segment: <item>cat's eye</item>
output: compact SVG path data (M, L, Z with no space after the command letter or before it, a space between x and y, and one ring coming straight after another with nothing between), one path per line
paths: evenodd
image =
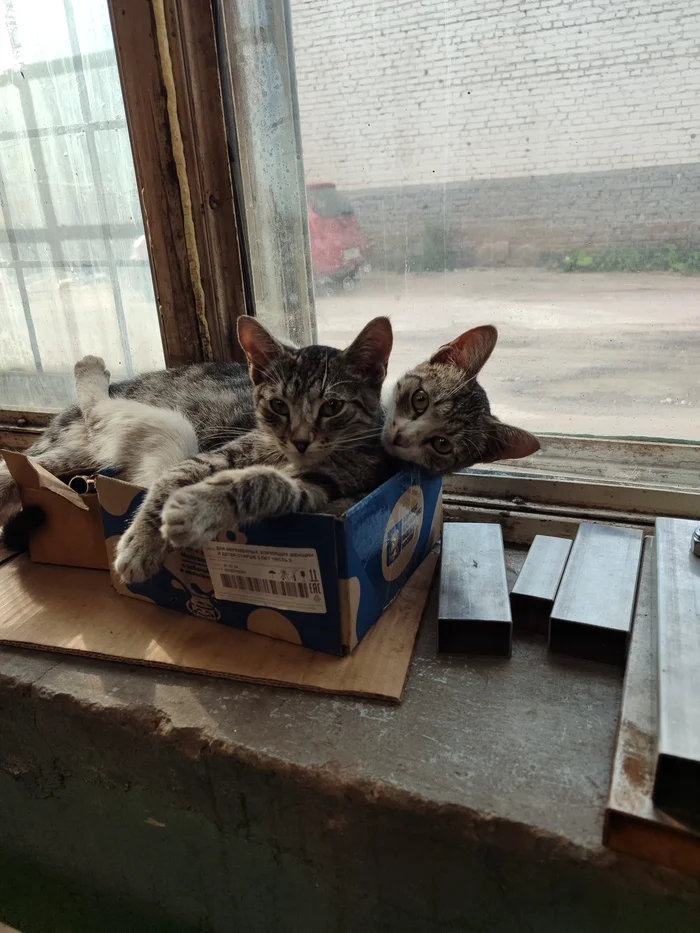
M320 409L321 416L326 417L331 417L340 413L344 409L346 402L340 399L328 399L323 404Z
M440 454L447 454L451 452L453 448L452 443L447 438L441 437L435 437L431 439L431 443L436 452Z
M271 410L277 414L282 416L286 416L289 412L289 408L287 404L283 399L279 398L272 398L269 403Z
M417 413L422 414L428 408L429 402L429 397L426 391L422 388L416 390L411 397L411 403L414 409Z

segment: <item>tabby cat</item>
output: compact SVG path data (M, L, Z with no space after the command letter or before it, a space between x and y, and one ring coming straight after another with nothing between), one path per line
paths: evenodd
M238 324L239 340L248 360L257 428L215 450L188 458L156 480L117 549L116 570L127 584L144 581L159 569L169 548L202 545L224 530L245 523L301 511L318 511L334 500L357 498L371 491L391 475L394 467L380 445L382 422L381 391L392 346L392 329L387 317L372 320L345 351L318 345L293 350L276 340L252 317L241 317Z
M265 366L233 363L196 364L151 373L109 386L109 375L99 357L86 357L75 366L77 404L58 414L27 454L53 473L79 468L96 469L115 467L123 478L149 488L170 467L198 452L202 454L248 435L257 426L252 377L259 382ZM322 366L326 392L338 383L338 399L329 403L335 407L340 400L352 397L352 405L330 420L327 409L313 433L319 435L304 453L304 440L295 434L296 446L287 444L286 453L297 465L313 466L325 457L330 443L339 443L345 459L358 435L368 434L359 448L358 488L362 486L362 454L371 433L376 446L381 427L379 378L385 372L392 341L391 325L385 318L371 322L347 351L315 347L298 350L272 338L257 322L246 318L241 325L252 362L270 353L269 373L289 377L290 389L299 405L291 414L295 433L309 413L302 404L306 381L311 394L309 405L324 384L317 372ZM0 526L20 507L15 485L0 459ZM269 463L282 453L273 428L282 429L286 419L268 409L261 426L272 449L258 452ZM34 517L25 531L21 519L16 532L17 548L36 522ZM264 404L265 391L261 387L256 393ZM272 417L279 425L267 424ZM250 449L251 437L244 446Z
M398 380L388 401L382 440L386 450L391 456L420 465L433 475L441 475L479 463L526 457L541 448L538 439L526 431L503 423L491 413L487 394L475 379L495 348L498 334L495 326L485 325L467 331L441 348L426 362L421 363Z

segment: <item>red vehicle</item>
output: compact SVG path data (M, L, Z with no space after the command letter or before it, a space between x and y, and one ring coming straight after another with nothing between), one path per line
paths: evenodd
M368 244L347 197L339 192L333 183L307 184L307 202L312 268L314 279L320 281L346 282L352 279L361 267L365 266Z
M349 200L338 191L334 183L319 183L307 185L307 205L313 278L319 283L326 282L347 283L352 280L361 268L367 266L368 242L361 229ZM131 259L148 260L146 239L143 234L132 244Z

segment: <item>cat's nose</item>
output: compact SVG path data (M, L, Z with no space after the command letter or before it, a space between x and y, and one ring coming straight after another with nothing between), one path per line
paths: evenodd
M295 440L293 442L295 447L301 454L305 453L309 446L309 441L305 440Z
M410 441L399 432L394 436L392 443L394 446L399 447L406 448L410 446Z

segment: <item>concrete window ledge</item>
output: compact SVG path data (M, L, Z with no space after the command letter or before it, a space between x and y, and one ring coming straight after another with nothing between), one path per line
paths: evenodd
M600 842L620 700L622 675L599 665L550 660L543 639L517 637L511 661L436 658L434 604L424 621L403 705L393 706L13 650L0 650L0 919L27 933L206 931L241 933L360 933L459 931L694 933L700 928L700 882L610 852ZM510 574L523 555L509 552Z

